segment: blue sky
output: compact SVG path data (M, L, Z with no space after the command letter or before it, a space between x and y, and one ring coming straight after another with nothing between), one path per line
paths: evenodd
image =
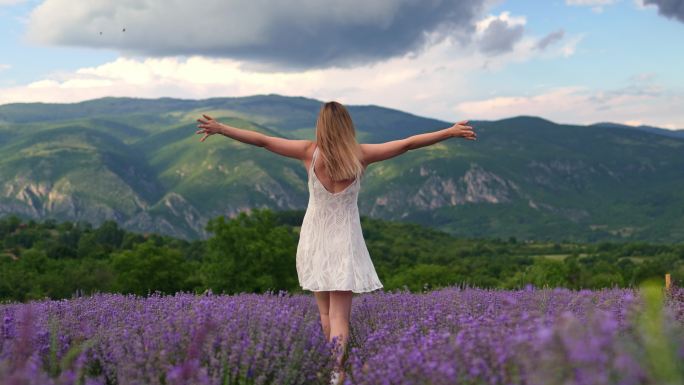
M684 35L684 24L658 15L654 7L640 10L634 1L623 0L612 5L603 6L601 12L592 11L592 7L568 6L562 1L507 1L495 8L494 12L507 10L514 14L527 16L527 27L531 33L543 34L560 27L569 35L583 36L574 55L562 59L550 61L532 61L509 66L492 81L508 84L518 90L535 83L566 84L582 84L595 87L621 87L629 78L650 72L673 86L684 87L684 52L681 48Z
M109 1L37 0L0 0L0 104L15 102L73 102L105 96L202 98L274 93L359 104L375 104L450 121L465 119L495 119L519 115L535 115L563 123L585 124L602 121L654 125L667 128L684 128L684 0L628 0L502 1L474 0L413 7L407 2L389 0L332 2L316 0L276 3L259 0L205 0L202 7L154 0ZM679 11L660 7L663 3L679 4Z

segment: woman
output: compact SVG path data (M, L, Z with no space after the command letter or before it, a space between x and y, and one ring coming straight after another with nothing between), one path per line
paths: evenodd
M328 341L337 340L339 349L332 380L333 384L343 379L342 362L349 334L349 323L351 312L352 294L367 292L382 288L366 247L361 230L357 201L361 179L368 164L392 158L412 149L424 147L452 137L462 137L474 141L477 136L465 120L448 128L379 144L357 144L354 125L346 108L338 102L327 102L321 107L316 126L316 141L287 139L267 136L257 132L227 126L206 115L199 122L197 134L204 134L200 141L204 141L208 136L219 133L242 142L265 148L275 153L303 161L308 171L309 201L301 228L296 260L299 283L302 288L314 292L320 314L321 325Z

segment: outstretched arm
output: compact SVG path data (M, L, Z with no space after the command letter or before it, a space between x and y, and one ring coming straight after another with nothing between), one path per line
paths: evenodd
M205 119L196 119L201 123L197 126L200 128L195 134L206 134L199 140L203 142L207 137L217 133L254 146L263 147L270 151L284 156L302 160L305 158L306 152L312 142L309 140L293 140L265 135L259 132L232 127L217 121L207 115L203 115Z
M471 126L466 125L468 121L463 121L455 124L451 127L432 132L414 135L406 138L377 144L362 144L361 146L364 157L365 164L382 161L402 154L410 150L428 146L452 137L461 137L471 140L476 140L476 135Z

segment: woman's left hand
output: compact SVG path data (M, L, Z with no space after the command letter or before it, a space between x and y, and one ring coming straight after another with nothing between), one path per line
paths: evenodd
M477 134L473 131L473 127L467 125L468 121L466 120L454 124L450 129L452 130L453 136L460 137L471 140L476 140Z
M217 133L221 133L223 125L209 116L204 114L203 115L204 119L200 118L196 120L201 123L197 127L202 129L196 131L196 134L206 134L200 140L202 143L208 137Z

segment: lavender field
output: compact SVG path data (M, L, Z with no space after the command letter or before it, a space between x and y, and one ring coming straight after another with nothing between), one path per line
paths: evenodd
M655 285L636 289L572 290L527 288L516 291L453 287L421 294L380 292L355 296L345 384L682 384L684 380L684 289L674 288L667 292ZM65 300L0 304L0 384L327 384L333 363L318 320L318 312L312 295L275 294L199 295L181 293L171 296L152 295L147 297L104 294Z

